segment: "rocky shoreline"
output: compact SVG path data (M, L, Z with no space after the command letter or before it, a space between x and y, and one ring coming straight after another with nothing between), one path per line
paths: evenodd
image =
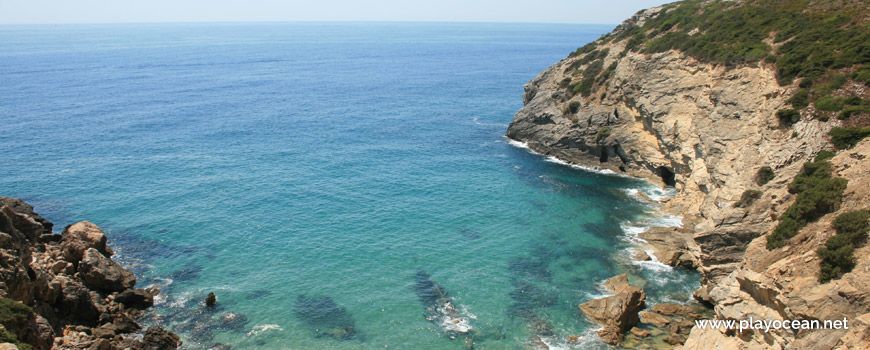
M92 223L85 221L67 226L60 235L53 232L53 224L35 213L32 206L19 199L0 197L0 295L0 320L2 324L2 349L127 349L158 350L178 348L182 342L176 334L158 327L142 328L137 321L152 304L156 289L134 289L136 280L132 273L111 259L113 253L102 230Z
M676 195L658 208L662 214L682 216L681 227L653 227L640 234L659 261L669 265L699 270L703 278L701 288L694 293L695 300L712 308L711 318L726 320L763 319L850 319L856 326L848 330L738 332L722 329L700 329L684 324L667 346L688 349L781 349L788 348L853 349L870 347L870 284L870 252L866 246L855 251L855 267L838 280L826 283L819 282L820 258L816 252L834 232L832 220L845 212L869 209L870 187L865 175L870 172L870 140L865 139L850 149L837 151L827 135L833 128L857 123L819 117L823 113L809 105L807 115L785 126L776 113L789 105L793 94L802 88L797 81L781 86L775 65L763 60L731 66L702 61L676 49L652 53L629 48L639 45L627 34L673 9L678 3L641 11L611 32L542 72L525 86L524 107L517 112L506 133L507 138L527 145L532 151L583 167L604 169L649 180L675 189ZM822 151L829 152L832 175L848 181L840 206L805 227L783 247L767 250L764 242L797 196L787 188L794 177ZM631 322L610 324L602 319L602 341L638 348ZM860 83L848 80L830 93L870 99L870 90ZM622 312L641 313L633 298L610 289L616 295L594 303L623 305ZM765 168L770 170L770 180L758 182L758 175ZM747 205L740 202L749 192L758 194ZM603 72L584 79L588 71ZM593 83L590 91L585 80Z

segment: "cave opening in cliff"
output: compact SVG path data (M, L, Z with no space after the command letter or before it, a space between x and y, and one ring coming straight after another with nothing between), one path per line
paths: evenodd
M606 147L602 146L600 149L600 153L599 160L601 163L604 163L608 161L608 151Z
M658 169L660 175L662 180L666 186L668 186L672 187L676 185L674 172L664 166L660 166Z

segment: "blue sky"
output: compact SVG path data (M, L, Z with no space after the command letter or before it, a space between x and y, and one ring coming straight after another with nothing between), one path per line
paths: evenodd
M0 24L65 23L187 22L235 21L447 21L589 23L617 24L639 10L669 2L665 0L443 0L436 1L422 0L191 0L0 0Z

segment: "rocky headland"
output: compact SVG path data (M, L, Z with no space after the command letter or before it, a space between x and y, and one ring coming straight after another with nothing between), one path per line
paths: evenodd
M53 233L53 224L35 213L32 206L19 199L0 197L0 325L0 349L137 349L158 350L178 348L182 343L177 335L158 327L143 329L136 321L153 303L153 296L160 291L153 289L135 289L136 280L132 273L111 259L113 252L107 244L107 237L101 229L92 223L85 221L68 226L59 234Z
M575 164L643 178L676 189L676 195L660 205L661 214L682 216L681 227L651 229L641 235L661 262L700 271L704 279L694 298L711 309L714 319L823 320L848 318L849 330L743 331L692 327L701 312L672 305L658 307L681 312L678 320L667 320L660 311L642 311L643 293L613 290L614 296L585 303L580 308L605 328L599 333L606 342L630 347L651 346L627 340L633 334L647 336L636 324L674 325L666 346L694 349L870 349L870 247L865 246L867 217L854 225L863 231L847 244L832 244L838 232L837 217L870 209L870 140L861 138L870 133L870 39L868 3L857 1L683 1L641 11L610 32L542 72L525 86L524 105L507 129L507 137L526 144L534 151ZM827 190L809 191L803 181L818 174Z

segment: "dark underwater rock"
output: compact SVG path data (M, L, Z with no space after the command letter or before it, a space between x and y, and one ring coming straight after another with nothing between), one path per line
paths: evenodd
M304 295L299 295L293 309L295 315L299 318L313 330L317 337L327 336L339 340L346 340L353 339L356 335L353 317L344 307L337 304L329 297L308 297Z
M414 289L423 304L425 308L424 315L426 319L440 327L451 336L458 334L466 334L472 331L468 318L463 316L460 312L452 303L452 302L443 286L431 279L429 274L421 270L416 273Z

